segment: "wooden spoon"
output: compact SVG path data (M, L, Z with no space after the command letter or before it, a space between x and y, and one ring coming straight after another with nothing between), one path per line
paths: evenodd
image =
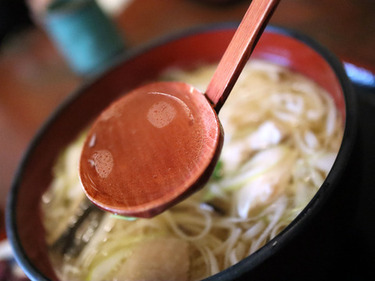
M208 180L218 160L223 142L223 131L217 115L235 83L277 5L280 0L253 0L248 10L220 62L204 95L192 86L181 82L159 82L145 85L126 94L101 113L89 131L83 149L80 161L80 177L86 194L91 201L102 209L125 216L152 217L184 199L203 186Z

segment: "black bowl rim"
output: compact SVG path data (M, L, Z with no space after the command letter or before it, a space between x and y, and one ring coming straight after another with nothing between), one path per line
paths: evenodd
M296 235L311 219L321 205L325 203L337 184L339 178L343 173L348 164L349 160L357 136L357 103L352 85L339 59L327 49L315 40L300 32L289 28L269 24L266 29L267 32L280 34L291 37L309 46L324 58L336 74L344 93L346 116L343 141L333 166L322 186L313 198L295 219L281 232L274 238L254 253L236 264L216 274L205 279L209 281L214 280L234 280L253 270L279 250L287 245ZM198 34L223 30L235 30L238 26L239 22L224 22L198 26L159 38L139 48L129 51L125 54L120 56L116 63L107 66L99 73L83 82L79 88L66 98L51 115L37 132L26 151L15 174L7 202L5 218L6 222L6 232L14 253L15 259L22 269L31 280L45 281L50 280L35 267L24 251L20 243L16 223L16 214L15 210L18 190L28 159L44 134L65 108L69 106L88 87L101 77L104 73L108 73L119 65L125 63L135 57L169 42Z

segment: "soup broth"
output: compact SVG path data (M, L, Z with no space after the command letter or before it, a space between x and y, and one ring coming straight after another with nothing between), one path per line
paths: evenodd
M80 136L61 154L54 168L54 178L49 189L43 196L42 206L46 238L51 258L60 280L199 280L219 272L227 268L253 253L277 235L295 218L311 199L324 181L335 159L341 143L343 132L343 123L332 99L324 90L312 81L283 67L259 60L251 60L245 68L219 115L225 133L223 151L211 179L203 189L174 207L151 219L138 219L119 217L97 209L85 197L78 177L78 164L85 133ZM175 80L187 82L204 91L217 65L206 65L190 71L172 69L163 75L162 80Z

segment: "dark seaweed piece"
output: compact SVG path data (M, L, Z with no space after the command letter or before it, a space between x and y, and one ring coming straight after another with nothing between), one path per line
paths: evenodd
M99 209L88 200L84 200L79 207L79 211L75 215L71 222L67 228L63 233L53 244L51 248L56 253L72 258L77 257L84 247L90 240L94 234L100 223L105 212Z

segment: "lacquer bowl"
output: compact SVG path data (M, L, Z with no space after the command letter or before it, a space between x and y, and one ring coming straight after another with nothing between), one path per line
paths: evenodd
M175 67L186 69L205 63L218 62L232 37L236 28L237 24L222 24L198 28L161 40L119 59L117 63L104 72L83 85L55 112L41 129L31 144L17 172L9 197L6 219L8 236L14 250L17 261L31 280L57 280L48 257L41 217L40 205L41 197L48 187L52 178L51 169L59 154L108 104L125 92L145 82L154 80L167 68ZM329 92L344 120L344 137L336 160L328 176L312 200L289 226L259 250L235 265L207 280L248 280L253 277L259 280L290 280L303 274L311 279L318 272L329 272L331 252L341 247L339 236L340 229L335 229L335 220L340 220L342 215L348 220L348 212L340 198L350 192L343 188L343 183L350 181L346 176L356 138L357 120L355 97L351 85L340 62L328 51L310 38L290 30L278 27L268 27L262 36L252 56L285 66L314 80Z

